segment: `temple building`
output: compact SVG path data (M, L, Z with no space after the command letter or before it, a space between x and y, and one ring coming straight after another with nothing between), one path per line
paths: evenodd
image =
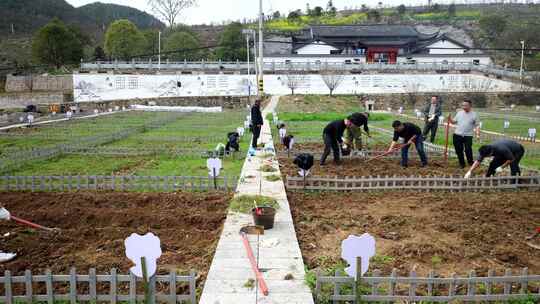
M346 64L363 63L383 63L387 64L406 63L458 63L491 64L489 56L473 50L469 47L439 32L431 33L421 33L412 26L400 25L357 25L339 26L315 25L304 29L291 37L289 53L266 54L265 62L312 62L316 63L323 62L342 62Z

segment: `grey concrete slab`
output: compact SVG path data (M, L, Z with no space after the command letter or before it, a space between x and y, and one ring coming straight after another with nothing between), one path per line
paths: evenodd
M270 295L256 294L257 290L246 287L246 282L255 277L239 232L240 228L253 222L251 214L241 214L229 212L210 268L202 295L200 303L204 304L283 303L313 304L313 299L309 288L304 281L305 274L304 266L283 181L270 182L263 178L269 175L280 174L277 161L272 161L256 156L246 158L242 171L243 181L237 186L237 195L265 195L276 199L280 206L276 214L274 228L266 231L264 235L258 236L248 236L250 246L255 256L262 274L269 288ZM265 121L260 142L268 142L272 140L269 121ZM275 96L263 112L263 117L274 110L277 104L278 98ZM265 173L258 169L264 164L270 164L279 170L273 173ZM293 279L289 279L288 275L292 275Z

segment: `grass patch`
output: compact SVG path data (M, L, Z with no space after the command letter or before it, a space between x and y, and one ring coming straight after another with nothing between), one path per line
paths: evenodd
M244 285L245 288L252 289L255 287L255 280L253 279L248 279Z
M265 180L272 182L280 181L281 179L282 178L278 175L267 175L269 176L265 176Z
M260 207L264 206L271 207L275 209L279 209L279 205L276 200L270 197L265 196L253 195L241 195L243 196L238 196L233 199L230 204L230 210L236 212L245 213L249 213L255 206L254 202L256 202L256 205Z
M276 172L277 170L277 169L270 165L265 165L261 166L259 170L263 172Z

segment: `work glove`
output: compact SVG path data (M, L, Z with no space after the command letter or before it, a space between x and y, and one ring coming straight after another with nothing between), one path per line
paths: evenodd
M7 220L9 221L11 216L10 215L10 214L8 210L4 208L0 208L0 220Z
M467 179L469 179L471 177L472 173L473 172L469 171L465 174L464 178Z
M503 172L503 168L502 167L498 167L497 169L496 167L496 172L499 173Z

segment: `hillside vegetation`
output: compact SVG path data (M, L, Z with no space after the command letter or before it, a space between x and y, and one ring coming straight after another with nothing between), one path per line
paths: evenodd
M30 35L56 17L65 23L70 25L74 25L91 35L96 36L96 32L105 27L113 21L117 19L128 19L142 29L153 27L164 27L163 23L151 15L130 7L112 4L106 4L97 2L76 8L71 5L64 0L0 0L0 37L7 38L14 35L19 37Z

